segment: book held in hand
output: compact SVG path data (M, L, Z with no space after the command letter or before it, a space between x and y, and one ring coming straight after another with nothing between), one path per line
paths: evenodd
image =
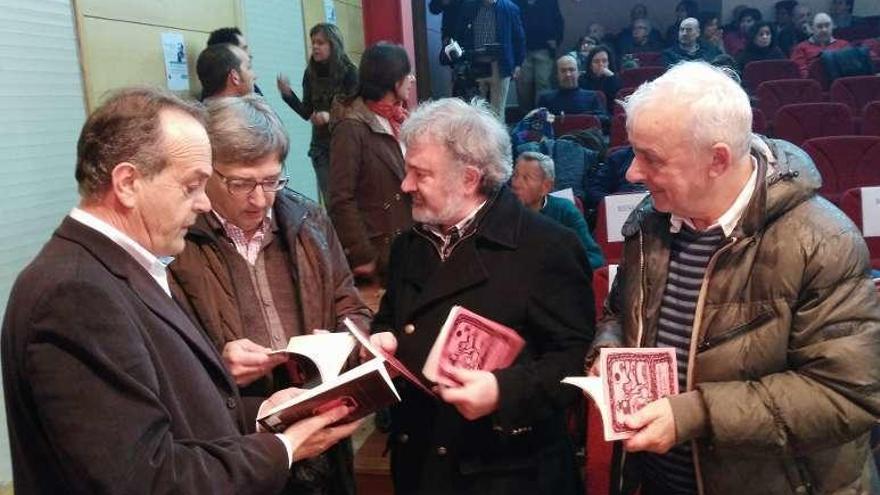
M287 348L273 351L269 355L280 354L286 354L289 358L287 366L290 371L292 381L296 385L314 382L323 383L328 381L339 375L357 342L352 334L345 332L332 332L317 330L313 334L290 337Z
M372 358L365 362L338 375L343 364L338 365L336 375L327 377L319 386L305 390L295 397L266 411L256 420L268 431L281 432L291 424L326 411L340 405L347 405L352 410L337 423L345 423L359 419L383 407L401 401L400 396L392 381L391 373L403 376L431 395L435 395L394 357L385 355L381 350L372 345L368 337L347 317L344 322L349 332L340 334L352 338L352 343L344 357L337 356L339 349L333 349L333 357L321 356L313 360L316 368L322 372L328 371L340 363L344 363L355 346L355 342L363 346ZM309 358L316 354L321 355L319 348L317 352L310 352ZM298 347L299 356L303 355L302 347ZM317 337L325 334L317 334L304 337ZM293 343L288 345L288 349L297 346ZM335 343L343 339L334 339Z
M676 355L673 348L601 348L598 360L599 376L577 377L566 377L562 382L577 386L585 391L595 403L602 418L605 441L627 439L637 432L628 428L625 424L626 417L638 411L651 402L679 392Z
M524 345L524 341L515 330L456 305L452 307L448 316L427 358L422 371L425 377L438 384L450 386L459 385L443 370L449 367L455 367L476 370L492 371L510 366L514 361Z

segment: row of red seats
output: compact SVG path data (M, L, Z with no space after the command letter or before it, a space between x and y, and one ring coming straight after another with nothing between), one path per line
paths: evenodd
M880 137L860 136L840 136L809 139L802 147L812 158L823 179L823 184L819 191L822 196L837 204L861 227L861 207L860 192L862 187L880 185ZM597 209L596 225L593 235L609 263L618 263L622 256L623 242L618 233L629 210L643 198L645 193L634 193L608 196L600 202ZM870 238L869 246L876 266L880 270L880 237ZM607 214L610 208L612 215Z

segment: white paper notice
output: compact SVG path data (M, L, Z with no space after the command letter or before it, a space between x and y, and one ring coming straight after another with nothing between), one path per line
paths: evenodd
M622 242L624 239L621 232L624 224L629 215L648 193L646 192L636 193L609 195L604 198L606 209L606 218L607 224L608 242Z
M336 24L337 20L336 15L335 5L333 0L324 0L323 3L325 14L325 22L332 24Z
M609 283L608 289L609 293L617 274L619 265L617 264L608 264L608 285Z
M174 91L184 91L189 90L189 80L185 46L182 33L166 32L161 34L161 40L165 64L166 76L166 81L168 89Z
M556 197L568 200L575 204L576 204L572 188L567 188L562 190L551 192L550 195Z
M862 209L862 229L864 237L875 237L880 236L880 187L861 187Z

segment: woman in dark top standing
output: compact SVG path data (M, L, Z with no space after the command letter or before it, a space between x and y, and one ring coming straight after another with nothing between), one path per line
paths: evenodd
M581 76L579 82L579 86L584 89L603 92L606 99L607 110L610 116L613 106L614 98L621 86L621 82L619 76L612 72L611 68L613 65L612 55L609 49L602 44L591 49L587 56L585 71Z
M330 136L329 123L331 106L335 97L350 95L356 90L358 80L357 69L345 52L342 36L337 26L327 23L318 23L310 31L312 54L302 80L303 96L302 101L293 93L286 75L279 75L277 81L278 88L285 102L304 119L312 122L312 138L308 155L312 160L321 197L325 205L329 204L328 187L330 156Z
M737 62L740 70L744 69L745 65L754 61L784 59L786 58L783 52L777 45L777 41L771 23L763 21L755 24L749 32L746 47L737 55Z

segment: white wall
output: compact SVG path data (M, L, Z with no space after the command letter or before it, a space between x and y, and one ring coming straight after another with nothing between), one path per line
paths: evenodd
M74 178L76 140L85 115L85 106L72 11L69 0L5 0L0 19L0 112L3 116L3 130L0 134L0 248L0 312L4 312L9 290L19 271L31 260L78 198ZM0 409L0 485L10 482L12 478L4 409Z
M258 2L243 1L246 32L253 57L253 64L258 78L257 83L266 98L282 119L291 139L291 148L286 163L287 171L291 178L290 187L317 201L317 186L311 161L307 155L311 134L311 125L299 117L280 97L275 81L278 73L287 73L295 93L302 97L301 83L307 60L301 0L262 0Z

